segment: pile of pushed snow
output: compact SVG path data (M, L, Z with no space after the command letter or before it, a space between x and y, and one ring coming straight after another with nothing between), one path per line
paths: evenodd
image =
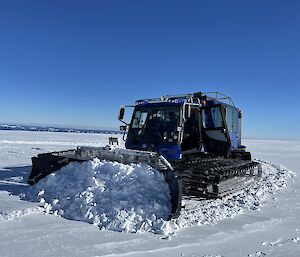
M47 213L51 213L69 219L83 221L97 225L102 229L107 229L125 232L148 232L161 233L164 226L165 220L169 217L171 208L169 188L164 178L163 174L150 167L136 164L127 165L114 162L101 161L98 159L93 159L95 160L82 163L71 163L55 173L48 176L40 181L26 192L24 199L34 201L39 201L43 206Z

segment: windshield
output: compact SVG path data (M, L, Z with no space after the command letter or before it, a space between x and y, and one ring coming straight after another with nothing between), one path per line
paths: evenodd
M178 140L178 135L177 128L179 124L180 112L179 106L165 106L163 107L136 107L133 116L132 120L131 127L128 134L128 138L131 142L135 144L144 143L176 143Z

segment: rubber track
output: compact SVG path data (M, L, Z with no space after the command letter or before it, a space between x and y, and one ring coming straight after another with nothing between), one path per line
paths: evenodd
M220 157L215 158L199 158L192 161L187 161L175 164L174 169L182 178L182 192L183 196L201 198L221 198L242 189L250 183L251 183L260 176L259 166L258 162L224 158Z

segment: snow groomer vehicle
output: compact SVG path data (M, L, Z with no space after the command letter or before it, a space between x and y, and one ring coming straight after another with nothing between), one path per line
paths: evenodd
M251 160L251 155L241 143L242 119L242 113L234 104L231 98L223 94L216 92L205 93L199 92L189 94L162 96L158 98L145 99L137 100L134 105L120 106L118 118L124 125L119 127L124 133L125 149L114 144L115 139L110 137L110 145L103 147L80 147L65 151L44 153L32 158L32 170L28 182L31 185L71 162L82 162L97 158L108 161L115 161L126 164L137 163L147 164L163 173L170 190L170 196L172 208L170 218L177 217L180 213L183 198L205 199L210 198L221 198L240 190L252 183L261 176L261 165L257 162ZM131 119L128 123L124 121L125 110L129 108L133 111Z

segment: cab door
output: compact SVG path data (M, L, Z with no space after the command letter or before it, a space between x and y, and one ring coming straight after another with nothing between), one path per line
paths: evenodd
M226 120L226 111L223 105L214 105L201 108L202 128L202 139L205 146L205 151L214 154L220 155L227 156L231 145L230 137L228 133L227 125Z
M199 151L201 135L200 134L200 108L197 106L190 106L190 114L186 114L186 120L183 127L183 137L182 141L181 148L184 153L186 151L191 152L197 152ZM188 108L185 109L188 111Z

